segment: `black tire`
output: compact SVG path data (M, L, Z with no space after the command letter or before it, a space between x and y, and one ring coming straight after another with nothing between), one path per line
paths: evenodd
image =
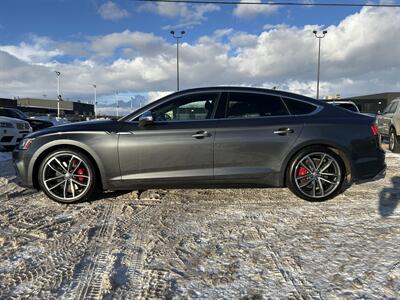
M397 135L396 131L393 127L390 129L389 136L389 150L395 153L400 153L400 143L399 138Z
M286 186L297 196L308 201L319 202L328 200L333 198L343 191L343 184L346 174L344 164L341 158L336 153L325 147L319 146L311 146L313 147L308 147L301 150L292 158L288 165L286 172ZM316 166L316 170L319 166L321 170L327 165L319 165L319 163L324 157L324 161L329 162L332 158L332 162L328 169L338 170L339 177L330 177L319 175L319 170L316 171L318 176L311 174L307 171L307 173L301 177L306 177L304 180L306 184L310 179L316 182L315 185L318 185L317 190L312 182L311 183L311 194L309 194L303 190L310 187L308 184L302 189L300 187L299 178L298 176L296 181L296 174L302 166L301 162L308 161L307 156L312 157L313 163L317 163L314 158L317 154L321 156L321 159ZM324 186L320 189L319 184L327 184L321 177L335 183L330 186L331 190L327 188L328 192L324 196ZM317 195L315 190L319 191L319 195ZM312 190L314 188L314 195L313 197ZM312 172L311 168L309 168Z
M97 176L94 165L91 161L86 155L79 151L74 149L68 149L66 150L57 150L52 152L45 157L41 163L38 172L38 178L40 189L50 198L55 201L62 203L73 203L87 201L91 199L94 195L94 193L98 191ZM80 195L69 199L59 196L54 192L51 191L51 186L49 189L46 185L45 180L47 169L51 171L51 169L54 170L54 168L48 167L48 163L56 158L66 156L64 157L73 156L82 161L80 162L84 167L87 176L87 184ZM70 183L71 185L68 189L70 190L69 193L72 193L72 188L74 193L79 190L72 187L72 186L79 187L79 186L75 184L71 182L65 184L66 186ZM72 175L78 177L79 181L84 177L81 175ZM59 180L62 181L67 181L66 177L64 177ZM58 176L63 176L62 172L59 172ZM76 182L79 183L75 177L73 177ZM57 172L52 176L57 176ZM64 188L64 196L65 194L65 186Z

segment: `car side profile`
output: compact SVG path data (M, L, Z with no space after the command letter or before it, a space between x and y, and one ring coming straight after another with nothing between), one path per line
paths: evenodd
M96 190L116 190L161 188L266 187L287 187L299 197L311 201L323 201L334 197L343 190L344 184L375 179L385 173L385 156L380 144L379 134L373 118L341 109L321 101L299 95L280 91L254 88L230 87L211 87L181 91L155 101L117 121L112 120L83 122L48 128L29 135L14 153L15 165L23 185L42 189L51 199L66 203L90 199Z
M392 101L384 110L381 114L377 116L377 122L379 130L383 138L389 138L389 149L393 152L400 153L400 107L399 102L400 104L400 98L399 98Z

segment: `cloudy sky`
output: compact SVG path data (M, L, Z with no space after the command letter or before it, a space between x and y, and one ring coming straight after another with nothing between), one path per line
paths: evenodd
M321 96L339 94L347 96L389 91L400 91L400 8L337 8L312 6L313 2L326 2L321 0L297 0L311 4L304 7L274 6L233 6L207 4L159 3L146 3L127 0L114 1L100 0L1 0L0 5L0 97L38 97L57 98L55 69L61 72L61 93L64 98L92 101L93 95L93 83L97 84L97 92L101 103L112 105L116 98L122 100L136 99L135 106L144 99L154 99L176 88L176 45L170 34L170 30L186 30L180 49L181 88L215 85L242 85L272 87L313 96L316 92L317 41L311 31L327 29L329 34L322 40ZM368 3L362 0L333 1L328 2ZM380 2L400 4L400 0Z

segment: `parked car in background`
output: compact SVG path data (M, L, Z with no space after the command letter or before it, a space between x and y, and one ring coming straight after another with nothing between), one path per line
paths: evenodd
M28 122L13 118L5 117L0 117L0 145L7 150L13 150L25 136L32 132L32 128L30 126Z
M384 174L385 168L385 152L380 146L378 132L373 118L338 108L325 102L295 94L272 90L236 87L215 87L181 91L153 102L119 120L81 122L53 127L29 135L14 153L15 165L23 185L39 188L51 198L60 202L68 203L89 199L97 189L116 190L157 188L230 187L287 187L299 197L312 201L322 201L332 198L343 190L344 183L371 180Z
M360 113L360 111L356 104L354 102L350 101L329 101L327 102L338 107L340 107L348 110L351 111Z
M21 111L17 109L9 108L0 108L0 116L14 118L26 121L29 123L32 128L33 131L35 131L53 126L53 123L48 121L35 119L33 118L29 118Z
M400 107L399 102L400 104L400 98L399 98L392 101L384 110L381 114L377 116L377 122L380 133L383 138L389 138L389 149L393 152L400 153Z

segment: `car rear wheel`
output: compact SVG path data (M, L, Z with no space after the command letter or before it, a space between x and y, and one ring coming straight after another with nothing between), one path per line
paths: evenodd
M399 139L397 136L396 130L393 128L390 129L389 138L389 150L395 153L399 153L400 151Z
M47 196L56 201L63 203L70 203L89 200L95 191L96 189L96 174L94 166L88 158L81 152L74 150L62 150L50 153L42 162L39 169L39 184L42 190Z
M341 192L345 175L343 162L337 154L327 148L321 147L310 147L299 152L292 160L289 165L286 176L287 180L287 185L291 191L299 197L308 201L324 201L332 198Z

